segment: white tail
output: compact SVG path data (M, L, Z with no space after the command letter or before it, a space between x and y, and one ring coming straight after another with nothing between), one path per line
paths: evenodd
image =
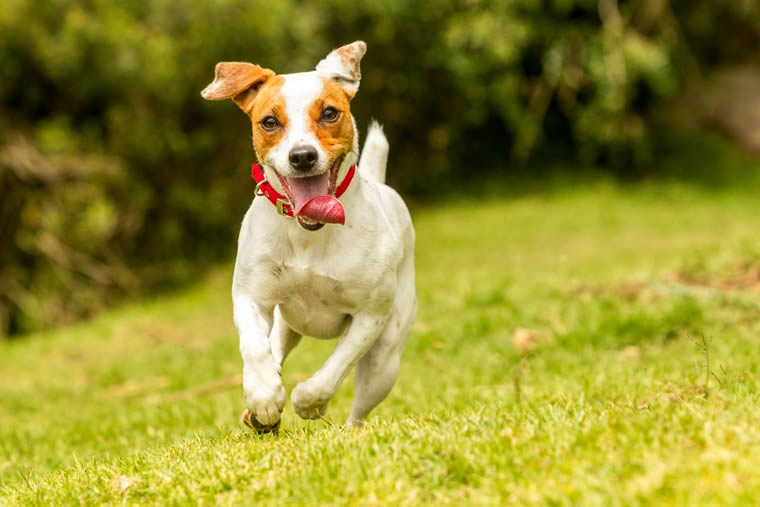
M361 155L359 166L359 172L364 176L382 183L385 183L386 168L389 149L389 144L383 132L382 126L374 120L372 120L369 127L368 132Z

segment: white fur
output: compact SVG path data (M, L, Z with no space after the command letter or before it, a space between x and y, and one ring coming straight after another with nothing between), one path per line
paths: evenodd
M380 124L373 120L369 127L367 137L365 141L361 159L359 165L360 172L367 177L384 184L389 146Z
M356 366L354 399L348 423L359 427L370 411L386 397L396 379L403 348L412 328L417 309L414 268L414 230L406 205L395 191L383 184L388 144L379 126L372 125L359 171L341 200L346 212L346 225L327 225L318 231L308 232L294 220L280 215L267 199L255 199L244 218L239 238L232 292L235 323L240 336L240 350L243 361L243 388L247 407L260 423L270 425L277 423L286 401L286 393L281 380L282 362L304 334L323 339L341 336L333 352L322 367L310 378L295 386L290 396L296 413L303 418L315 418L325 414L327 404L351 369ZM294 144L310 139L305 117L309 106L319 92L314 83L322 80L316 72L288 75L282 92L286 97L289 131L263 164L272 184L277 180L269 176L275 169L288 176L287 153ZM353 162L347 160L341 169L340 180ZM358 150L355 142L353 161Z

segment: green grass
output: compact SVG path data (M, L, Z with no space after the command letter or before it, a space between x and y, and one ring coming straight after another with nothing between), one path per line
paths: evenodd
M474 202L457 200L415 213L420 311L396 387L362 430L340 431L353 395L350 380L333 400L327 421L301 422L287 405L280 436L256 436L239 424L243 396L235 382L241 368L229 301L230 268L218 269L187 291L118 309L84 324L0 345L0 496L9 504L177 503L280 504L286 501L331 504L406 503L630 504L757 503L760 494L760 354L760 281L753 284L752 270L760 266L760 200L755 189L713 190L668 183L623 187L600 182L577 189ZM306 339L286 362L284 377L288 390L318 368L334 344ZM528 347L516 347L513 338L517 334L531 339Z

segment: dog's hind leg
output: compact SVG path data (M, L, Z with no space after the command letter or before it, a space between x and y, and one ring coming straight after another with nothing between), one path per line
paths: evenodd
M314 419L324 415L329 401L335 394L341 383L351 370L374 344L382 332L390 316L376 313L360 313L351 317L351 322L338 342L334 350L325 363L312 377L297 384L291 393L291 401L296 414L305 419Z
M279 307L275 307L274 313L273 326L269 336L272 353L273 358L280 368L280 372L285 359L292 350L301 340L302 336L291 328L284 319L281 314Z
M413 327L417 311L417 302L413 261L411 256L406 263L399 279L399 284L391 315L378 339L357 365L355 373L355 392L350 415L346 424L355 427L361 427L365 419L374 407L384 400L391 390L396 380L404 347Z
M355 392L350 415L346 424L355 427L362 427L365 419L372 409L384 400L391 390L396 380L405 343L412 329L416 312L416 300L402 310L394 311L381 335L369 351L358 363L355 373Z
M389 149L389 145L387 140L379 123L373 120L369 127L367 137L363 147L359 164L359 171L363 176L381 183L385 183L386 168Z

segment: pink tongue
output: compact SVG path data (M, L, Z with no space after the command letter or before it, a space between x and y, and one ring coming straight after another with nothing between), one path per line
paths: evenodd
M307 178L288 178L288 184L292 195L295 215L304 217L322 223L345 224L345 211L339 200L332 196L328 195L329 181L329 171L321 175Z
M304 203L296 213L296 216L303 216L322 223L340 224L345 225L345 212L343 206L339 200L332 196L324 195L322 196L317 196Z

